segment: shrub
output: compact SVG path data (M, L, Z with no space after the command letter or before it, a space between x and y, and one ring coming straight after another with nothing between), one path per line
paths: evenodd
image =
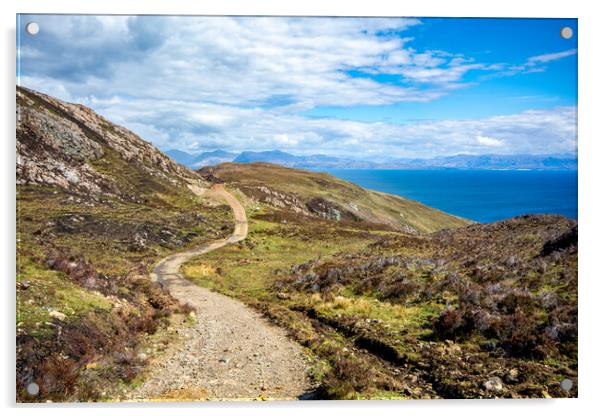
M459 335L465 329L466 323L461 312L452 308L446 308L439 316L439 317L435 319L434 326L437 333L446 338L454 338Z

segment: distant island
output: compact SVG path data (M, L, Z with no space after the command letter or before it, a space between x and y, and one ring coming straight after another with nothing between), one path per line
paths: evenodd
M506 170L577 170L578 162L576 154L560 154L538 155L521 154L513 155L474 155L464 154L427 159L419 158L393 158L381 161L373 161L317 154L306 156L293 154L278 150L262 151L244 151L239 153L222 150L217 150L196 154L192 154L179 150L167 150L167 154L179 163L192 168L198 168L215 165L226 162L246 163L265 162L277 164L288 167L312 169L465 169Z

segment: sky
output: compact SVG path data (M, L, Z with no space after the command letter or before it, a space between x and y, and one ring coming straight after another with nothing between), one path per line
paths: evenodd
M577 19L373 18L228 17L22 15L18 17L17 56L17 80L20 85L90 107L113 122L125 126L163 150L175 149L193 153L221 149L237 152L245 150L259 151L276 149L300 155L319 154L380 160L413 157L425 158L465 154L575 154L577 150ZM37 22L41 29L35 37L24 31L27 22ZM569 26L575 34L570 40L560 37L560 29Z

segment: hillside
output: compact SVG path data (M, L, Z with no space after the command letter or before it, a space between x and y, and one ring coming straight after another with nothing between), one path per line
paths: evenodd
M17 103L17 395L19 400L97 400L113 385L125 386L136 377L145 360L136 351L142 339L166 324L167 317L173 312L187 311L158 286L151 284L147 276L154 262L168 253L227 235L232 229L229 209L200 197L207 185L193 172L179 165L131 132L110 122L84 106L64 102L24 88L17 88ZM36 396L27 395L24 388L35 381L41 392Z
M188 281L176 281L181 290L196 283L240 300L263 314L300 345L308 361L307 373L299 360L300 375L310 377L316 398L402 398L573 397L577 395L577 222L555 215L529 215L489 224L476 224L403 198L368 190L329 175L265 163L226 163L193 171L180 165L131 132L112 123L83 106L72 104L23 88L17 88L17 348L16 381L18 401L94 401L123 399L146 381L148 367L161 367L183 386L178 374L186 374L198 389L191 393L181 389L163 398L195 399L206 393L194 368L230 368L221 343L214 348L211 365L205 365L207 351L199 334L216 326L197 318L191 303L181 304L148 276L160 259L177 258ZM224 240L234 229L230 209L207 198L207 187L222 182L242 214L235 227L248 229L248 236ZM264 332L255 337L262 346L261 364L272 366ZM257 374L254 353L244 357L249 374ZM241 323L239 315L222 317L221 327ZM561 390L559 382L567 377L576 384L572 391ZM247 389L248 377L235 380L241 391ZM32 382L41 389L35 396L26 392ZM182 351L181 346L192 343L198 349ZM258 392L267 392L265 384L252 387ZM212 251L198 246L211 240ZM208 303L206 296L192 300ZM162 273L175 276L170 268Z
M127 199L129 194L133 195L169 187L201 189L204 185L194 173L170 159L149 143L141 139L129 130L111 123L85 106L67 103L43 94L19 87L17 91L18 116L20 121L17 125L17 183L53 185L76 192L95 195L108 194ZM126 166L113 166L119 169L113 172L111 164L134 165L126 173ZM121 174L130 175L124 178Z
M209 180L223 181L239 189L246 195L262 202L307 216L320 217L332 220L365 223L413 233L420 232L430 232L445 228L450 228L468 225L469 221L447 214L414 201L391 195L365 189L327 174L289 168L267 163L226 163L213 167L205 167L198 172Z
M373 398L525 398L576 397L578 389L577 336L577 222L555 215L530 215L490 224L480 224L423 235L396 233L378 234L341 226L336 221L307 222L297 215L266 207L252 217L247 241L240 247L229 247L192 260L184 268L185 275L194 282L242 299L281 326L317 357L309 373L321 384L318 393L321 397L344 399ZM567 392L560 387L560 380L572 379L574 387Z
M520 217L492 224L478 224L462 229L442 231L426 238L406 237L385 238L365 250L330 259L315 259L292 268L274 287L292 293L291 298L302 301L297 308L353 337L365 339L367 349L387 361L404 364L408 371L431 385L439 395L449 398L496 397L563 397L568 394L559 388L557 380L577 378L577 224L558 215ZM393 330L395 317L384 314L374 323L362 325L362 317L354 311L357 303L366 298L376 299L384 308L404 307L406 314L414 315L413 322ZM318 298L305 302L310 294L320 294Z

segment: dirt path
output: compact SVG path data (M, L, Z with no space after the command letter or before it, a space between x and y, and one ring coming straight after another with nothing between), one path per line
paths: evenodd
M287 338L283 330L271 324L239 301L198 286L185 279L179 272L180 266L190 258L242 240L247 237L248 227L245 209L236 198L224 189L223 185L215 185L209 192L215 197L226 201L232 208L236 223L234 232L229 238L215 241L192 250L167 257L158 263L151 276L163 284L175 298L196 308L197 322L180 330L179 334L185 341L169 350L161 360L150 364L150 378L130 395L132 400L165 399L191 400L198 399L255 399L259 397L282 399L293 399L302 395L311 388L306 375L307 364L299 346Z

